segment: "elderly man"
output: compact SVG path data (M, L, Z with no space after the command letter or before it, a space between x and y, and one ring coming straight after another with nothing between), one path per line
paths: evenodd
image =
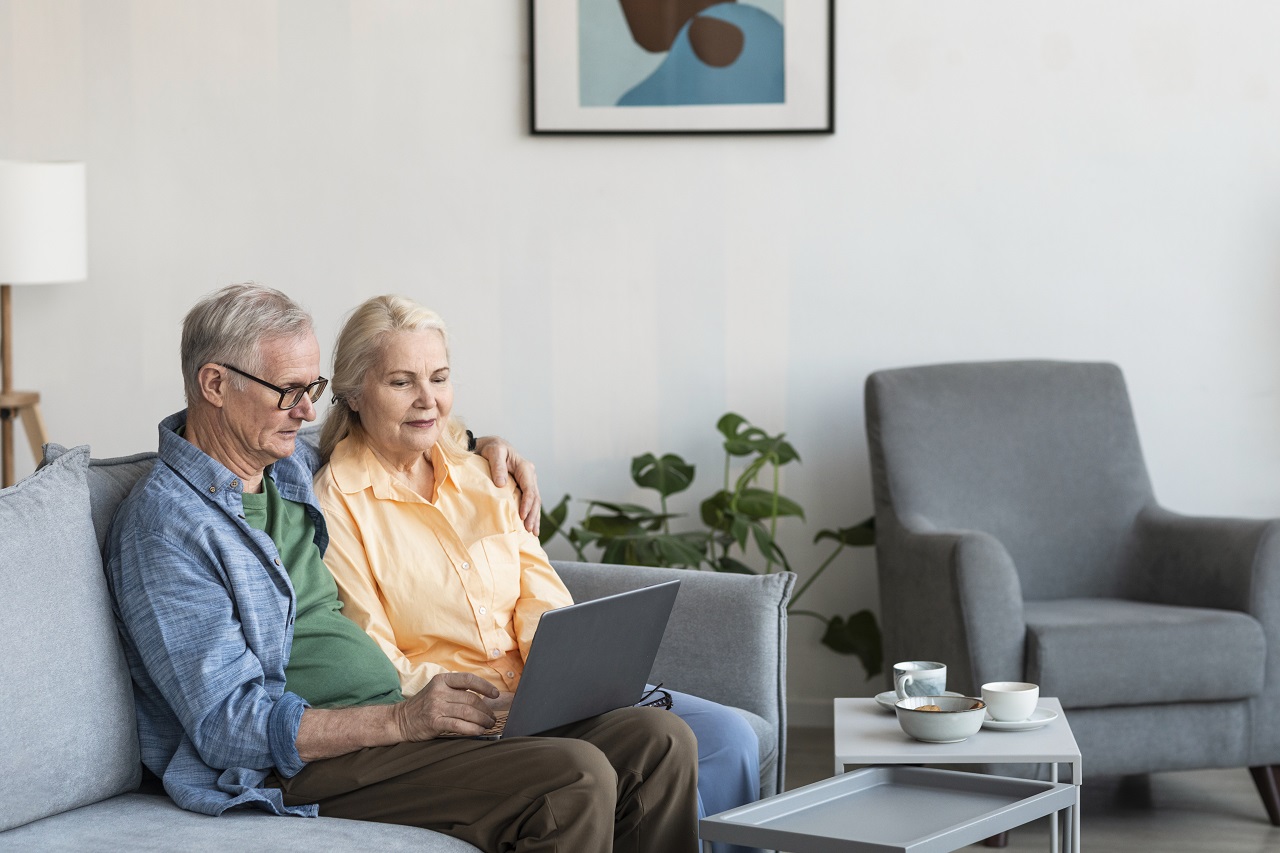
M564 727L545 737L492 741L440 735L478 735L493 722L500 695L487 681L468 674L444 673L408 701L401 698L396 671L371 638L341 614L334 581L321 560L328 537L313 494L311 450L296 440L325 387L311 317L283 294L257 285L232 285L200 301L183 320L182 363L188 408L160 423L159 461L123 504L110 530L108 571L135 689L143 761L179 806L211 815L246 805L282 815L324 815L422 826L455 836L485 850L558 851L691 851L696 849L696 743L677 715L653 709L627 708Z

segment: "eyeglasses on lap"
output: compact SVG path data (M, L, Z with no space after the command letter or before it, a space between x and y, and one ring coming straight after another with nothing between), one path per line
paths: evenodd
M653 707L671 710L673 707L673 698L669 691L662 689L662 684L660 681L659 684L647 691L636 704L639 707Z
M297 406L302 400L304 395L308 396L313 403L319 400L328 384L329 379L322 377L304 386L279 387L229 364L218 363L219 365L259 384L266 387L279 394L278 408L282 410L289 410Z

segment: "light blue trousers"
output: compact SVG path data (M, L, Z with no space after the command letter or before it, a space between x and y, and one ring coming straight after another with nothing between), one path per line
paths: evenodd
M672 695L674 712L687 723L697 738L698 748L698 813L699 819L759 800L759 747L757 735L743 717L728 707L684 693L669 691ZM753 849L713 841L714 853L747 853Z

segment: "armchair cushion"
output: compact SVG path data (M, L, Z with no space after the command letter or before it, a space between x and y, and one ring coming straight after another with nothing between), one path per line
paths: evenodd
M1061 697L1064 707L1084 708L1245 699L1261 694L1265 667L1265 636L1261 623L1244 613L1206 608L1169 606L1117 599L1084 598L1024 602L1027 627L1026 680L1040 684L1043 694Z

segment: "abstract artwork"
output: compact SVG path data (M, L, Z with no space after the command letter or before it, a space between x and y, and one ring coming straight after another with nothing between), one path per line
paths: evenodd
M789 132L829 133L834 131L833 52L834 0L531 0L532 122L533 133L698 133Z

